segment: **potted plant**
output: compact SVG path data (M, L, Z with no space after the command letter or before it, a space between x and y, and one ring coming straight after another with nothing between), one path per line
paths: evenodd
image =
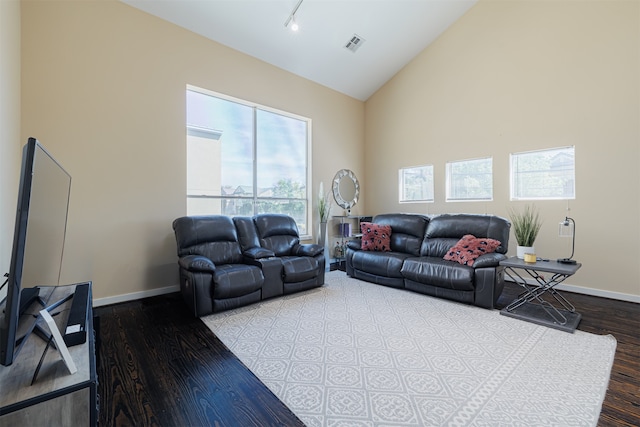
M517 257L523 259L525 253L535 254L534 243L542 224L542 221L536 208L532 205L526 205L522 213L510 210L510 216L516 241L518 245L517 250Z
M327 222L329 218L330 214L331 206L330 202L329 193L324 193L323 186L323 182L320 182L319 189L317 207L318 205L318 210L320 222L320 230L318 238L318 244L324 246L326 242L326 234Z

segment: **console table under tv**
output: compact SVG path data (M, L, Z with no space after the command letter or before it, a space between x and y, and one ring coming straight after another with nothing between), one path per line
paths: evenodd
M93 315L90 303L87 309L86 342L67 348L78 371L71 375L58 351L52 347L48 349L42 363L35 383L31 385L35 371L46 346L46 342L33 333L27 339L11 366L0 366L0 427L29 425L92 426L97 425L97 380L95 360L95 344L93 330ZM49 303L64 299L75 291L76 285L55 287L41 287L41 295L47 294ZM73 300L69 300L53 310L52 315L61 331ZM41 317L38 321L47 332L48 330ZM91 286L89 282L89 301L91 301Z
M581 314L576 312L574 307L555 287L574 274L581 267L581 263L569 264L553 261L537 261L533 263L528 263L516 257L511 257L499 263L505 267L505 274L513 281L522 287L523 291L518 298L501 310L501 314L568 332L574 332L581 319ZM535 283L529 283L517 270L524 270Z

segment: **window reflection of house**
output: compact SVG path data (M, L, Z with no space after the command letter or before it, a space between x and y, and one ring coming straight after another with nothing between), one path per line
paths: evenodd
M253 209L253 187L251 186L241 185L236 187L232 186L225 186L221 187L221 191L223 207L222 212L223 214L231 216L240 215L251 216L254 214ZM257 195L258 198L273 198L274 192L273 186L268 188L258 188Z
M564 150L556 153L550 160L550 175L558 179L561 184L561 193L560 197L565 197L570 198L574 197L574 190L575 186L574 179L575 155L573 150L569 151Z

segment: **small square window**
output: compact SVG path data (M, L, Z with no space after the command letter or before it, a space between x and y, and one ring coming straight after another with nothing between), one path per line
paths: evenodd
M489 201L493 199L492 157L476 159L447 162L446 166L446 201Z
M420 166L403 168L399 169L399 199L400 203L420 202L434 202L434 188L433 165Z
M565 147L510 154L511 200L569 199L575 199L575 147Z

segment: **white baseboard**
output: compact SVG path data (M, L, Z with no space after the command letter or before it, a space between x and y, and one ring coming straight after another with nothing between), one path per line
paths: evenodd
M137 292L109 297L94 299L93 302L93 307L97 307L136 300L170 293L177 292L180 290L179 285L166 286L168 287L154 289L146 291Z
M640 295L635 295L616 292L597 289L584 287L568 284L561 284L556 287L556 289L564 291L593 296L618 300L636 303L640 303ZM527 279L527 283L532 284L532 285L537 283L532 279ZM513 282L513 281L506 278L507 281Z
M166 286L167 287L144 291L96 299L93 300L93 306L96 307L131 301L139 299L161 295L180 291L179 285ZM561 284L556 287L560 290L599 297L625 301L636 303L640 303L640 295L635 295L596 289L567 284ZM527 283L535 284L534 279L529 279ZM506 278L507 281L513 282L513 281Z

